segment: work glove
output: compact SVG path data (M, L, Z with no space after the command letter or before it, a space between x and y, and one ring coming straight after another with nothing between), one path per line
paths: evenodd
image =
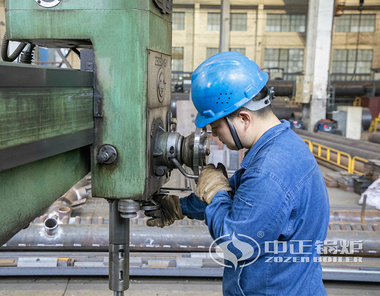
M151 227L155 226L163 228L164 226L168 226L174 223L174 221L183 219L185 217L182 213L181 206L180 207L179 197L174 195L159 195L153 199L159 204L160 204L160 208L156 210L149 211L145 211L145 215L152 218L147 221L147 226L151 226Z
M202 201L210 204L215 194L219 191L224 190L228 192L232 190L229 184L228 177L224 164L218 163L218 167L217 165L216 169L214 164L209 164L202 170L198 179L198 183L196 188L195 195Z

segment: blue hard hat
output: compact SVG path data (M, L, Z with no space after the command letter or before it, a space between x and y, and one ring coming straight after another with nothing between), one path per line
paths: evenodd
M259 93L266 84L268 80L268 74L260 69L256 63L243 55L235 52L224 52L213 56L202 63L192 74L191 93L193 103L198 112L195 121L196 127L203 127L234 112L247 103Z

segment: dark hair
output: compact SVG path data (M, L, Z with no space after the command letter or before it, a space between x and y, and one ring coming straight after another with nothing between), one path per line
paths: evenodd
M264 117L271 112L273 113L272 105L270 103L270 105L262 109L256 111L252 111L244 107L244 106L235 111L232 114L228 115L232 118L237 117L241 110L242 111L248 111L253 113L260 117ZM251 100L256 101L258 101L264 98L268 95L268 87L266 86L264 86L262 90Z

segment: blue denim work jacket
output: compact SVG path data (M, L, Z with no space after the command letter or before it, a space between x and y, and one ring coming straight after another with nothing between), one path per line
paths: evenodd
M230 263L224 270L223 281L223 295L327 295L322 280L322 270L319 261L319 250L326 236L329 220L329 203L327 191L321 172L315 159L303 140L291 130L289 122L284 121L268 130L247 153L241 164L241 168L229 179L232 190L232 199L226 191L219 191L214 197L210 205L203 203L193 194L180 200L183 214L196 219L204 219L214 240L223 237L219 242L236 239L251 244L254 250L252 256L247 260L244 253L237 243L229 244L228 249L237 262L237 267L225 260L225 264Z

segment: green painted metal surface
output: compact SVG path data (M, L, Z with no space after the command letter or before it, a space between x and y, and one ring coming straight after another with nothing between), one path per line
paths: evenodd
M7 0L6 4L7 32L9 38L16 40L33 40L40 44L55 46L63 43L67 46L78 44L88 45L86 40L91 40L94 49L100 90L103 96L103 118L96 121L96 141L92 158L92 171L93 195L100 197L123 198L139 199L144 191L146 175L146 155L147 145L146 141L147 59L147 53L148 49L171 55L171 16L162 13L155 5L152 0L137 0L133 1L117 0L89 0L85 1L69 0L63 1L54 8L45 9L37 5L35 1L27 0ZM95 162L96 154L103 144L111 144L117 148L119 155L117 162L113 165L107 166L98 166Z
M21 229L25 227L37 216L63 194L79 180L85 176L90 170L89 163L88 148L82 148L42 160L4 171L0 173L0 203L1 215L3 223L0 223L0 246L7 241Z
M9 147L28 143L52 137L76 132L94 127L93 118L93 89L84 88L0 88L0 150Z

